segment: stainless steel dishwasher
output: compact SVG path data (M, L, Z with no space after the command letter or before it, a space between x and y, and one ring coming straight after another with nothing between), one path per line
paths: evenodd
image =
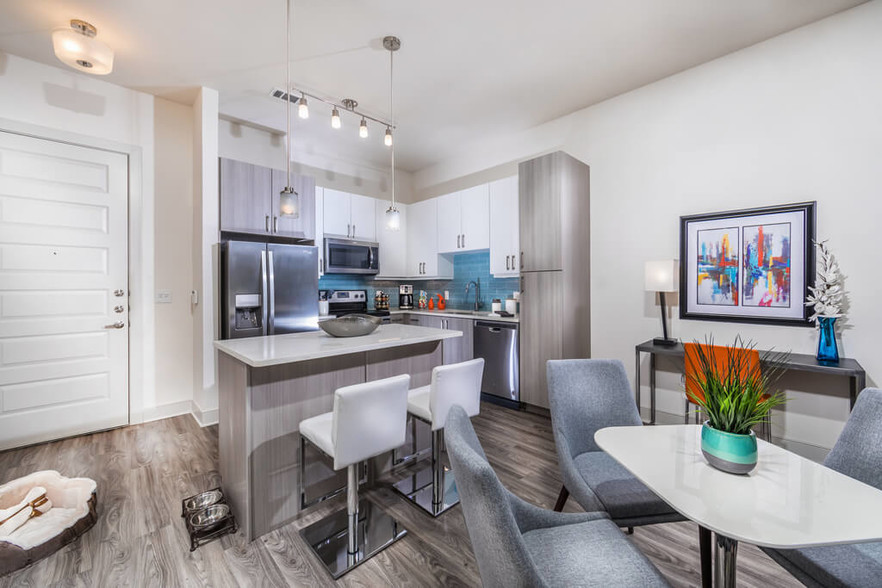
M482 386L482 393L507 401L519 403L519 368L518 323L504 322L476 321L474 327L474 357L482 357L485 361Z

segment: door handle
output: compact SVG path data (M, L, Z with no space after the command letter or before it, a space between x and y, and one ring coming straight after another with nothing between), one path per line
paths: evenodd
M278 217L274 215L273 218L273 233L277 233L278 231Z
M118 305L114 307L114 312L120 314L118 313L123 313L125 309L124 306L120 305Z
M271 335L275 334L274 329L274 320L275 306L274 293L275 289L274 270L274 258L273 251L269 249L268 254L267 268L268 282L269 310L268 308L269 329L268 334Z
M125 327L125 323L122 321L117 321L117 322L107 325L104 326L105 329L121 329Z
M113 291L114 296L119 297L120 297L124 296L125 292L123 289L117 289Z
M270 232L270 228L269 221L270 217L271 216L267 215L265 217L265 232Z

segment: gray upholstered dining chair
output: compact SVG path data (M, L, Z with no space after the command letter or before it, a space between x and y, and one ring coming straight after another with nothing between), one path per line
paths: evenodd
M786 550L762 548L766 553L807 587L877 587L882 585L882 542L828 546ZM859 396L852 412L839 438L824 462L827 467L882 490L882 389L866 388Z
M629 534L637 526L686 520L596 444L593 437L597 430L612 426L639 426L643 424L632 396L624 366L619 360L588 359L570 359L547 361L547 378L552 426L563 482L554 510L561 512L570 494L585 511L606 511L617 525L628 528ZM711 531L699 526L699 539L702 581L706 587L711 581Z
M445 442L456 479L464 516L484 587L604 586L668 586L667 582L647 558L643 555L605 514L596 512L572 514L558 513L539 508L520 499L504 488L488 462L465 410L456 404L449 412L445 429Z
M585 511L606 511L620 527L629 527L686 520L631 474L613 458L599 448L594 440L595 431L606 427L643 425L632 396L623 364L616 360L589 359L549 360L546 367L552 425L563 481L563 485L555 510L561 511L570 494Z

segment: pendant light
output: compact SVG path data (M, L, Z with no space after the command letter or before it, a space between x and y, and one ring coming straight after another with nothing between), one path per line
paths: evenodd
M391 155L391 170L392 174L391 185L392 198L390 206L385 213L386 219L386 225L389 230L396 231L400 229L400 213L396 207L395 192L395 149L392 140L392 134L391 127L394 126L394 69L393 65L394 53L400 48L401 44L400 39L394 36L388 36L383 39L383 46L390 52L390 120L391 126L386 129L385 144L390 147Z
M97 29L89 23L78 19L70 20L70 28L59 28L52 32L53 49L58 59L67 65L82 72L99 75L105 75L111 73L113 65L114 53L111 48L96 39Z
M286 0L286 6L286 98L285 103L286 115L286 187L280 192L279 207L279 215L288 218L300 218L300 195L291 187L291 126L290 77L290 40L291 0ZM302 105L305 105L305 98L302 98Z

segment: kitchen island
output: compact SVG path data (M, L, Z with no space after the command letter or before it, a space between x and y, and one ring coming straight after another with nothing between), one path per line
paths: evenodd
M411 375L411 388L429 384L433 367L443 364L443 340L463 336L461 331L406 325L390 324L381 326L370 335L350 338L334 338L321 331L214 342L218 352L219 426L220 469L224 491L247 538L251 540L291 521L300 511L300 473L299 424L302 420L332 410L334 390L341 387L403 374ZM386 471L391 464L389 459L374 460L369 478ZM307 457L310 473L316 469Z

